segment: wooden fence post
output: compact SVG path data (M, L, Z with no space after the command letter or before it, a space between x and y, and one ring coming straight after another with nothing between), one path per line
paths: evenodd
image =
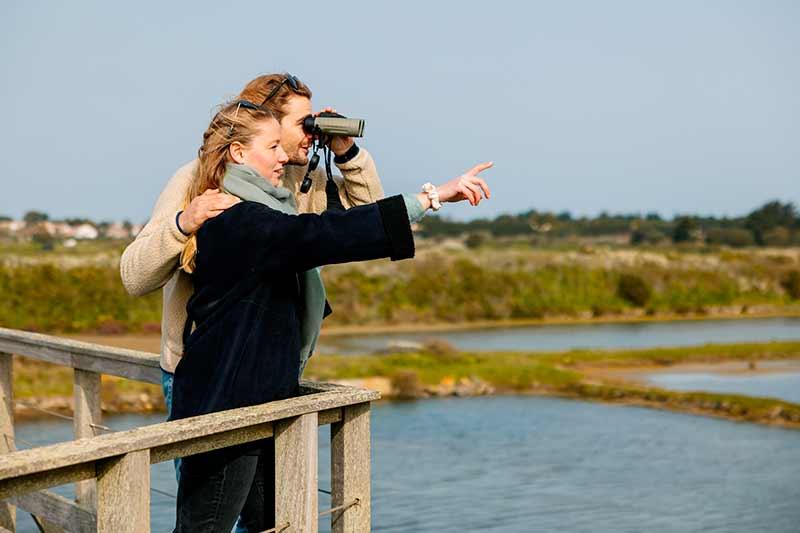
M331 459L332 507L347 505L357 498L359 503L343 511L333 513L331 517L332 531L336 533L366 532L371 531L371 482L370 403L362 403L343 408L342 422L333 423L331 429Z
M12 373L13 355L0 352L0 395L3 399L0 403L0 455L15 451L14 435L13 397L12 380ZM16 508L9 503L0 501L0 529L5 529L12 532L16 531Z
M100 373L74 369L74 417L73 426L75 439L92 437L99 434L91 424L101 424L102 420L101 401L101 377ZM96 510L96 483L93 479L79 482L75 484L76 503L92 510Z
M101 533L150 533L150 450L141 450L99 462L96 468L97 474L97 531Z
M300 416L278 421L274 424L276 487L276 517L275 524L279 528L287 522L291 525L284 531L295 533L318 533L318 416L317 411Z

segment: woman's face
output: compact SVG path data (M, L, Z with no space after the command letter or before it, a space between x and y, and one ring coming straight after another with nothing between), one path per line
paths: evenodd
M281 129L277 120L269 119L260 122L257 127L257 133L248 145L232 144L230 148L231 155L237 163L249 166L257 171L274 186L279 186L284 165L288 160L287 155L281 146Z

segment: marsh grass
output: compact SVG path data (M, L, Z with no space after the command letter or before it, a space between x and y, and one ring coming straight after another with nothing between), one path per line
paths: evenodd
M678 248L637 250L605 248L526 249L481 247L475 250L448 251L422 246L415 261L383 261L326 267L323 274L334 312L326 321L327 326L380 326L402 324L461 323L483 321L620 316L662 316L688 313L713 315L723 308L730 314L761 306L776 311L798 307L796 292L800 254L797 250L695 250ZM51 332L94 332L157 331L161 319L160 290L143 297L129 297L120 281L118 263L110 260L108 254L119 254L119 246L104 249L99 242L83 246L80 251L37 253L23 247L15 256L3 255L0 267L0 327Z

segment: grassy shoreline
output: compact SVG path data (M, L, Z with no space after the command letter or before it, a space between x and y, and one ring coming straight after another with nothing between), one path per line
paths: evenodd
M645 366L680 369L681 365L787 360L800 361L800 341L750 344L712 345L693 347L622 350L575 350L559 352L495 352L489 353L440 351L382 356L331 356L312 359L306 374L322 380L344 380L356 384L376 385L376 378L383 378L395 397L408 398L439 396L486 394L529 394L633 405L796 429L800 429L800 405L772 398L758 398L735 394L704 392L682 392L662 389L635 381L604 377L597 369L621 370Z
M672 391L604 374L606 370L622 371L626 369L646 367L681 369L682 365L769 361L800 361L800 342L773 342L749 344L709 345L692 347L621 350L576 350L557 352L458 352L443 344L433 344L421 352L371 356L316 355L306 371L307 378L348 383L380 389L387 399L408 399L430 397L514 394L548 396L646 407L796 429L800 429L800 405L772 398L757 398L734 394ZM15 394L18 399L42 408L69 413L72 379L69 369L15 357ZM106 413L158 412L164 409L160 386L104 376L101 388ZM21 420L39 415L36 410L20 408L17 413Z

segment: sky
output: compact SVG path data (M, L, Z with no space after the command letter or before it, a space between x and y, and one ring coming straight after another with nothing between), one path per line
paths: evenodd
M314 107L334 106L343 114L366 119L365 137L358 142L374 156L387 194L417 192L423 182L443 183L481 161L493 160L496 167L485 173L493 198L479 206L447 205L441 214L461 220L538 209L591 217L601 212L740 216L770 200L800 202L800 4L794 0L715 1L669 0L434 2L162 2L132 2L3 2L0 6L0 96L5 103L0 136L0 214L18 218L31 209L43 210L53 218L74 217L142 222L148 218L158 194L176 169L193 158L215 106L235 96L247 81L263 73L288 71L306 82L314 92Z

